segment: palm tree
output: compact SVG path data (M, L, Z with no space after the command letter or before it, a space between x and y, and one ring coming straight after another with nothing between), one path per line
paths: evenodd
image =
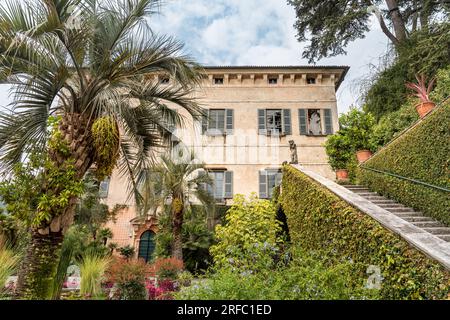
M161 155L159 163L145 173L146 177L142 179L142 183L138 181L142 196L147 201L143 201L143 205L138 212L144 214L150 211L154 214L158 208L163 208L168 207L172 222L173 243L172 244L172 257L183 260L183 253L182 230L184 215L192 200L196 200L210 211L214 208L214 199L207 190L206 185L210 185L212 182L211 178L204 172L204 164L196 161L194 153L190 152L188 157L183 158L183 152L179 152L178 157L174 157L169 154Z
M31 229L32 239L19 275L18 292L22 298L45 299L51 297L51 282L58 260L58 252L65 232L71 224L79 190L70 189L58 180L81 181L88 169L94 168L98 179L108 176L117 164L120 173L128 176L130 196L136 189L136 178L154 162L152 152L155 147L164 145L167 131L163 123L182 124L183 119L178 112L168 107L168 102L188 111L196 119L204 112L192 98L192 91L202 77L199 66L181 52L183 45L169 37L155 35L149 28L147 20L158 8L159 0L38 0L28 1L2 0L0 6L0 83L11 84L14 100L8 111L0 113L0 151L1 169L9 173L15 163L24 159L32 148L40 150L47 158L44 174L57 179L49 179L43 184L41 201L37 206ZM171 77L171 85L161 85L157 78L161 74ZM55 115L59 119L55 124L52 119ZM44 202L50 198L54 202Z

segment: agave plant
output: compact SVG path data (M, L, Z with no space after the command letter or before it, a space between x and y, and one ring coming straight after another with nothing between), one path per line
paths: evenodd
M201 68L190 58L182 54L182 44L169 37L156 35L149 28L148 19L158 8L159 0L40 0L28 1L2 0L0 4L0 82L11 85L14 100L7 110L0 113L0 167L7 172L34 148L47 156L44 177L52 174L58 178L43 184L41 201L37 204L33 221L31 245L24 260L34 262L26 265L19 274L18 293L24 298L45 299L51 297L51 283L58 258L57 253L67 229L71 225L79 191L72 182L80 181L89 169L93 169L99 179L109 174L116 165L119 173L128 176L130 194L139 202L140 198L135 179L152 164L154 148L163 146L170 135L165 123L182 124L184 120L177 111L168 105L175 105L197 118L204 112L192 98L192 91L202 77ZM171 84L162 86L158 78L170 76ZM66 183L55 183L65 179L71 182L73 189L68 188ZM50 120L57 115L57 121Z
M427 87L426 82L426 76L423 74L419 75L421 76L417 75L416 76L417 83L408 82L406 85L407 88L412 90L415 92L414 96L418 97L422 103L426 103L431 101L429 95L433 87L435 80L434 78L430 80Z

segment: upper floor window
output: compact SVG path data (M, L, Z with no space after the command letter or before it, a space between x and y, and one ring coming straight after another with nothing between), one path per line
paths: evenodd
M206 185L206 189L211 196L213 196L216 201L223 201L227 199L233 198L233 172L225 170L211 170L207 172L212 181L212 184ZM201 171L200 174L205 174L205 171Z
M291 113L289 109L258 109L258 130L259 134L276 135L287 135L291 134Z
M276 77L269 77L268 79L268 83L273 85L277 84L278 80Z
M223 85L224 83L224 78L222 77L214 77L214 84L219 85Z
M306 80L307 84L315 84L316 82L316 78L312 76L307 76Z
M202 118L202 134L218 135L229 134L233 134L234 120L234 109L209 109L206 115Z
M281 169L268 169L260 171L259 172L259 197L262 199L268 199L272 198L274 188L279 185L280 185L282 177L282 173Z
M329 135L333 134L332 116L331 109L299 109L299 127L301 135L310 135L314 136Z
M99 197L102 198L107 198L108 196L109 191L110 179L109 177L106 178L100 182L99 187Z

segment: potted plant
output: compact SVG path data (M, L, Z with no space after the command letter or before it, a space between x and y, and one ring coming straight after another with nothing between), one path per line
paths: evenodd
M432 79L429 83L427 87L426 82L426 78L423 74L419 76L416 74L417 83L408 82L406 85L407 88L412 90L415 92L414 96L420 99L420 103L416 105L416 110L421 119L427 114L435 107L435 103L430 100L429 95L432 89L435 79Z
M356 152L356 156L359 163L364 162L372 156L372 150L374 149L374 145L372 139L373 127L375 123L375 119L372 114L359 110L355 108L351 108L349 112L341 116L340 121L341 128L340 131L342 135L347 136L352 147Z
M348 181L348 171L347 166L352 157L353 153L352 147L348 137L343 135L339 132L328 138L325 144L326 152L328 156L330 166L335 170L336 174L336 179L339 181Z

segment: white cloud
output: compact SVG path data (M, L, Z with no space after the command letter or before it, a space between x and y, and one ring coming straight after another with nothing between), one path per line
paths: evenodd
M186 44L186 51L195 57L197 61L209 65L294 65L307 64L306 60L301 58L302 49L306 45L298 43L293 25L295 21L295 11L283 0L213 0L166 0L161 9L161 14L153 16L149 20L152 27L156 32L174 36ZM318 64L338 64L347 65L351 67L346 79L338 93L338 107L341 112L347 111L349 105L356 102L358 97L355 82L367 73L369 63L378 61L378 57L385 52L387 40L380 30L375 17L371 17L371 23L372 31L363 39L351 43L348 48L348 55L329 58L321 60ZM6 94L0 91L0 105L7 105Z

